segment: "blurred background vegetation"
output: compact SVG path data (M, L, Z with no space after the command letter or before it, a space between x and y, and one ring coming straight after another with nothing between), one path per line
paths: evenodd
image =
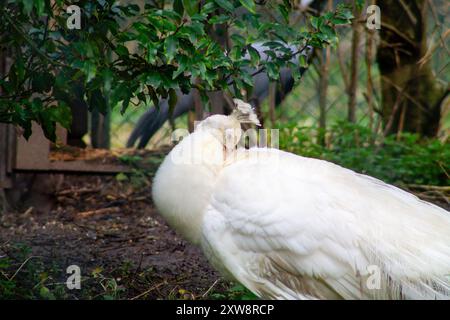
M123 148L142 115L165 100L173 112L180 94L198 90L200 96L190 110L165 123L151 138L145 148L154 149L171 143L170 136L174 128L192 128L193 121L212 113L227 112L226 99L221 98L223 106L217 109L208 93L221 90L228 96L239 96L251 101L253 88L251 77L254 70L267 74L266 98L259 99L257 107L266 128L280 128L280 148L299 154L326 159L394 183L438 185L449 185L450 158L448 138L450 129L449 84L449 25L448 2L444 0L386 1L277 0L269 1L238 0L190 1L77 1L83 13L82 30L68 30L65 23L69 15L65 10L68 4L62 1L10 1L2 9L2 55L11 61L3 69L0 121L19 125L29 135L31 120L40 123L49 139L54 139L54 129L57 122L69 129L69 142L82 147ZM368 7L374 4L381 8L381 29L374 30L367 27ZM282 95L280 71L287 66L295 83L291 91ZM313 48L306 58L298 59L288 46ZM263 54L271 56L270 61L255 53L254 43L269 44ZM273 45L275 39L280 45Z
M349 96L348 83L353 61L350 54L355 30L350 26L344 26L337 29L339 43L326 54L326 67L324 75L323 59L315 58L294 88L281 103L272 117L268 99L262 105L262 115L271 124L267 127L280 128L280 149L307 156L325 159L390 182L402 185L450 185L450 147L448 142L450 130L450 105L448 99L442 103L439 129L435 137L424 137L419 133L398 132L392 133L385 131L381 109L382 104L381 77L377 62L376 54L380 41L378 31L372 31L365 28L358 30L361 34L357 49L357 69L355 102L356 118L354 122L348 121ZM449 69L450 58L448 48L449 40L448 35L450 23L448 12L448 4L444 1L424 1L427 23L426 36L427 50L432 72L437 77L435 81L444 87L448 86L450 74ZM134 107L123 116L116 109L112 114L111 142L113 147L121 147L125 145L130 133L146 109ZM170 144L171 126L167 122L148 143L147 148L158 148L163 145ZM320 129L321 96L325 95L325 109L326 129ZM188 115L185 114L175 120L175 128L188 128ZM325 94L321 82L322 77L327 77L327 86ZM319 142L320 133L325 135L324 143ZM304 14L306 18L311 13L306 6ZM305 22L299 18L300 24Z

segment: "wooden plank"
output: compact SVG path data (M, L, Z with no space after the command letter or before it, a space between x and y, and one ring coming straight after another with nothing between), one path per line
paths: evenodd
M64 172L79 172L86 173L90 172L95 173L108 173L129 172L131 171L130 167L124 165L112 164L107 164L95 163L87 161L81 160L75 160L71 161L54 161L38 166L34 163L29 163L28 166L23 165L19 168L16 168L17 171L41 171Z
M16 155L16 150L17 138L16 129L13 125L9 124L10 125L7 125L7 147L6 168L6 173L11 174L15 165Z
M58 161L50 162L49 169L53 171L65 171L88 172L107 173L128 172L130 171L130 167L124 165L114 164L109 164L95 163L82 160L76 160L72 161Z
M15 165L15 169L48 168L49 162L50 142L46 138L40 126L33 122L32 127L32 134L27 141L23 136L18 137L17 142L16 158Z
M11 169L11 163L12 152L10 144L9 136L10 136L9 132L13 126L6 124L0 124L0 188L4 189L5 188L11 188L13 184L11 174L12 170Z
M7 125L5 124L0 124L0 188L4 188L4 186L2 186L6 183L7 175L6 177L7 159L7 129Z
M67 143L67 130L58 124L56 126L56 143L59 144L66 145Z
M11 142L11 136L15 134L14 127L9 124L0 123L0 188L11 188L13 184L12 181L12 163L15 156L15 142ZM10 53L8 48L5 49L0 56L0 73L2 76L6 74L9 69L12 62L8 57ZM0 94L2 93L2 89L0 86Z
M22 137L17 137L17 150L13 167L14 171L55 172L107 173L130 172L130 167L119 164L108 164L87 160L60 160L52 161L49 159L50 151L50 144L39 125L33 123L32 129L33 133L28 140L28 141ZM67 137L67 131L61 128L57 128L57 144L65 144Z
M7 129L7 125L5 124L1 124L0 122L0 181L3 179L6 173L6 164L7 144L7 135L6 133Z

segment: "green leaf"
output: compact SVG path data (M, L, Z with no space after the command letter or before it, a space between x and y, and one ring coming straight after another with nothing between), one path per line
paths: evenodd
M227 15L214 15L207 21L211 24L222 24L230 20L230 17Z
M306 68L308 65L305 55L300 54L299 57L299 66L303 68Z
M50 300L54 300L56 299L53 293L51 293L49 289L47 287L43 286L42 286L39 291L40 297L44 299Z
M109 69L104 69L102 72L103 83L103 87L105 92L109 93L111 89L111 87L113 76L113 72Z
M184 9L183 2L182 0L174 0L173 7L174 11L180 15L182 17L184 13Z
M345 4L340 4L337 6L336 13L336 17L338 18L350 20L350 19L354 18L353 14L349 6Z
M258 51L254 48L252 46L248 46L247 50L248 50L252 64L256 66L259 65L260 59L260 55Z
M231 34L231 39L235 45L238 45L242 47L244 46L246 41L245 38L238 34L233 34L232 36Z
M356 6L358 10L362 10L364 6L365 2L365 0L356 0L355 3L356 1Z
M32 87L34 91L39 92L49 92L51 89L53 85L54 81L54 76L51 74L47 72L43 72L41 73L35 74L32 80Z
M157 44L151 42L147 42L146 45L147 54L146 57L147 61L151 64L153 64L156 62L158 50Z
M173 114L174 109L178 99L177 94L175 90L176 89L170 89L169 92L169 98L168 102L169 106L169 118L171 118Z
M263 45L265 47L272 48L270 49L282 48L284 47L283 44L277 41L266 41L268 42L264 42Z
M301 74L300 69L295 63L291 62L289 62L288 65L291 71L292 77L293 77L295 82L296 82L301 78Z
M177 69L173 74L172 79L175 79L181 74L185 71L185 67L181 65L177 68Z
M239 0L239 1L241 4L243 6L252 13L255 13L256 7L255 2L252 0Z
M230 12L233 12L235 8L234 9L233 3L227 0L214 0L216 4L223 8L224 9Z
M192 16L191 17L191 21L196 21L204 23L202 22L204 21L208 18L207 14L201 13L197 13Z
M267 73L270 79L274 80L278 79L279 75L279 68L275 63L271 62L270 62L266 64L266 67Z
M124 82L122 82L112 87L109 96L109 101L111 106L114 107L116 106L118 102L124 99L129 89L128 85Z
M127 94L122 102L122 107L120 111L121 114L123 115L126 111L129 105L132 93L129 91L128 90Z
M72 122L72 113L71 109L65 102L61 101L59 101L58 106L53 106L47 109L48 110L49 118L53 121L60 123L64 128L69 129L70 129Z
M22 2L24 7L25 13L29 15L31 12L33 8L33 4L34 0L22 0Z
M281 4L277 6L278 10L282 16L285 22L288 23L289 21L289 12L286 6Z
M229 54L229 56L232 60L236 61L241 59L242 55L242 47L241 47L237 45L235 46L233 46Z
M127 175L122 172L120 173L118 173L115 178L117 182L127 181L128 179Z
M196 64L196 66L198 69L200 73L199 75L202 77L204 76L207 70L205 63L201 62L200 62Z
M17 75L17 78L18 82L22 82L25 78L25 68L24 61L22 56L18 56L14 65L15 65L15 71Z
M116 46L115 52L120 56L124 56L128 57L129 56L129 52L127 48L127 47L124 46L119 44L119 45Z
M147 74L145 78L145 83L155 88L161 87L160 86L162 82L162 75L156 72L151 72Z
M312 27L316 29L320 29L320 27L324 24L325 20L323 16L316 17L314 16L310 19Z
M254 83L254 79L253 78L248 72L242 72L240 75L243 82L250 87L253 87Z
M216 7L214 2L207 2L202 6L201 11L202 14L207 14L211 13L216 10Z
M86 76L87 77L86 81L88 82L92 80L96 75L97 69L96 65L91 61L89 60L86 61L85 60L82 66L82 70Z
M182 3L189 16L192 16L198 12L198 1L196 0L182 0Z
M36 9L37 15L39 17L43 15L45 6L45 1L43 0L34 0L34 5Z
M166 54L167 59L169 62L172 61L175 55L177 49L178 43L178 39L174 36L170 36L165 39L164 43Z

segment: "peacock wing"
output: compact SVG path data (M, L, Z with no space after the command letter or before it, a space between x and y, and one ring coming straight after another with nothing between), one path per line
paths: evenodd
M373 178L361 175L328 162L301 157L275 150L259 151L257 160L243 157L231 162L223 171L205 213L202 229L203 236L202 245L205 252L215 266L241 283L260 297L280 299L305 299L342 298L346 299L389 298L449 298L449 284L447 276L450 270L450 219L447 211L422 201L408 193Z

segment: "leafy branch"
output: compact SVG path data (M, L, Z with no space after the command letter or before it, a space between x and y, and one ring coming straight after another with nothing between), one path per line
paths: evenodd
M70 105L81 96L91 110L95 108L104 113L119 104L125 113L130 103L136 105L152 103L157 104L160 99L167 98L172 107L176 102L178 89L185 93L196 87L204 98L208 91L222 90L233 91L238 95L241 90L250 90L253 85L253 77L265 71L273 81L278 80L280 68L291 67L295 76L299 67L307 66L303 53L309 45L320 48L338 41L334 27L339 24L348 24L352 18L350 8L339 6L336 11L312 18L307 29L289 25L289 14L295 10L287 0L280 4L274 0L256 4L253 0L205 0L200 5L196 0L175 0L170 7L147 3L143 10L135 4L119 5L113 0L92 1L82 0L77 2L83 14L82 30L67 30L66 25L67 14L61 1L50 2L43 0L8 3L1 11L0 29L4 35L0 40L0 49L20 53L12 57L13 63L7 75L0 80L2 95L0 99L0 121L17 124L25 129L25 136L31 135L31 121L40 123L47 137L54 139L56 122L68 128L71 122ZM232 44L229 49L223 48L214 40L209 31L214 25L225 24L233 31L230 37ZM283 21L267 21L260 13L265 7L276 8ZM254 46L256 42L263 46L264 60ZM52 27L48 26L49 17L56 22ZM136 44L133 50L128 43ZM11 28L13 32L3 32ZM48 23L42 24L43 18Z

